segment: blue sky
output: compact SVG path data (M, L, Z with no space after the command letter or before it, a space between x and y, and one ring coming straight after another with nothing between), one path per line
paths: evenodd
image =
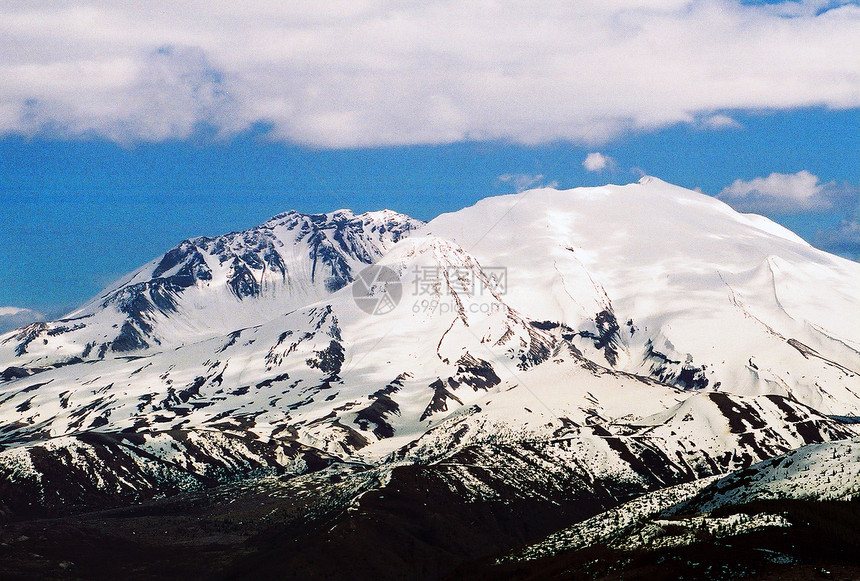
M622 1L594 3L545 2L539 9L514 2L413 4L334 2L324 8L288 8L253 2L239 10L232 3L212 2L205 12L160 1L130 8L103 2L8 3L0 12L0 122L0 308L27 308L52 316L80 304L110 282L186 238L248 228L287 208L317 213L347 207L361 211L386 207L424 219L466 206L483 197L551 183L563 188L635 181L643 172L720 198L739 209L764 213L820 246L856 259L860 254L860 62L860 9L855 2L738 2L659 0L647 6Z

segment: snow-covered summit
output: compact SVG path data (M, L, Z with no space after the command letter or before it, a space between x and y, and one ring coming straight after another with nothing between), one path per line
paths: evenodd
M596 361L625 371L653 376L685 386L716 388L749 395L778 392L829 413L856 413L860 408L860 312L856 289L860 288L860 265L815 249L784 228L763 217L738 213L717 199L649 177L635 184L566 190L540 189L517 194L483 199L471 207L433 219L423 230L459 243L483 264L505 266L508 273L507 303L531 319L567 326L582 339L580 347Z

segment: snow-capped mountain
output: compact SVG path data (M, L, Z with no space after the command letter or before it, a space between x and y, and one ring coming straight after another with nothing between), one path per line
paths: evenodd
M254 229L211 238L201 237L189 239L130 274L60 321L34 324L0 340L0 359L16 362L17 366L43 367L137 351L153 347L182 344L226 334L243 327L260 324L286 312L321 299L351 282L360 269L375 261L423 222L387 210L356 215L347 209L325 214L307 215L291 211L274 217Z
M476 502L538 497L555 502L587 497L604 507L667 486L728 473L804 446L856 437L857 429L845 419L860 413L859 265L821 252L764 218L739 214L713 198L648 178L637 184L559 191L547 189L488 199L425 224L392 212L306 216L290 211L244 233L188 240L111 287L63 321L37 324L0 336L0 479L15 492L14 509L71 498L119 503L266 474L377 470L381 483L401 466L430 466L461 498Z

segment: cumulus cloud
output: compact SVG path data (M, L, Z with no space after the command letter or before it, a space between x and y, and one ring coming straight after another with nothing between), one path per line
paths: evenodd
M857 199L858 190L850 185L839 185L835 182L821 183L818 177L805 170L792 174L772 173L766 177L757 177L748 181L738 179L718 193L717 198L727 203L739 211L769 214L811 212L826 211Z
M534 187L557 187L558 183L554 181L544 185L543 181L545 176L541 174L534 175L530 174L506 174L498 176L497 180L502 183L508 183L513 185L518 193Z
M4 2L0 11L0 133L98 135L121 141L182 139L203 125L227 136L259 124L270 128L274 138L323 147L344 147L451 142L465 140L503 140L529 144L561 140L598 144L631 130L650 130L681 122L717 129L734 127L731 118L709 112L824 106L837 109L860 106L860 75L854 53L860 6L824 0L762 5L716 0L658 0L647 5L629 0L571 2L554 0L525 8L513 0L481 4L448 0L433 3L337 0L324 3L231 2L179 3L163 0L132 4L93 0L84 4L50 0L42 2Z
M33 322L45 320L44 315L38 312L28 309L13 307L0 307L0 333L4 333L11 330L24 326Z
M611 169L615 167L615 161L612 157L604 155L598 152L594 152L592 153L588 153L585 159L582 163L583 167L588 171L593 172L600 172L607 168Z

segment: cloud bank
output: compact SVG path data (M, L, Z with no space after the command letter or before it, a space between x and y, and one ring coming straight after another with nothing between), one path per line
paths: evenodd
M815 241L818 246L833 253L840 255L853 260L860 260L860 218L842 220L838 226L832 229L824 229L819 232Z
M0 9L0 134L99 136L123 142L183 139L202 129L225 136L264 125L276 139L322 147L344 147L444 143L466 140L502 140L528 144L561 140L599 145L629 130L650 130L681 122L712 129L738 128L727 112L822 106L836 109L860 107L860 73L854 52L860 9L856 3L805 1L750 6L727 0L657 0L645 8L630 0L525 3L518 0L483 2L388 3L381 0L334 0L326 3L228 2L224 0L182 3L154 0L143 3L41 1L10 1Z
M771 173L768 177L757 177L748 181L738 179L721 191L716 197L739 211L767 214L780 214L814 212L826 212L836 207L857 202L858 190L850 185L840 185L834 182L821 183L818 177L805 169L794 174Z
M45 317L41 313L28 309L13 307L0 307L0 334L26 325L38 321L44 321Z

